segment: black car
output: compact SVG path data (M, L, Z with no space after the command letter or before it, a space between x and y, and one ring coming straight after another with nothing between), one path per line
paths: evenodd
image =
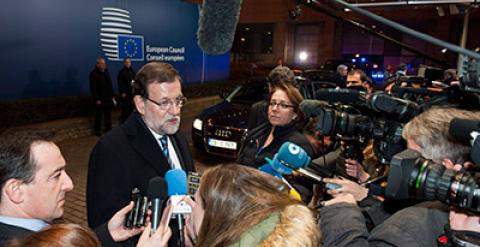
M194 119L192 126L192 139L195 147L208 153L215 155L232 158L236 158L244 136L247 130L248 118L251 106L255 103L262 100L266 97L268 89L263 81L254 80L246 83L237 87L219 103L204 110ZM299 88L305 99L310 99L315 95L315 91L321 88L327 88L334 87L334 84L326 82L317 82L298 78Z

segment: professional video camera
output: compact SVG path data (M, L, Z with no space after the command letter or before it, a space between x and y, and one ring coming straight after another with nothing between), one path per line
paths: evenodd
M480 213L480 190L479 185L480 173L459 172L452 170L448 170L441 164L437 164L430 160L422 158L419 153L408 149L395 155L391 161L386 192L386 196L391 198L398 199L415 198L429 200L438 200L457 207L471 211L475 213ZM449 131L450 135L458 140L470 142L472 146L471 157L475 164L476 169L480 164L480 121L459 119L454 119L450 122Z
M462 209L465 209L476 213L480 213L480 191L477 174L472 174L465 172L457 172L453 170L448 170L441 164L437 164L432 161L424 159L417 152L408 149L394 156L390 164L386 194L387 198L399 199L416 198L428 200L438 200Z
M405 149L406 144L401 136L403 124L407 122L422 111L421 107L415 103L410 101L397 98L382 92L375 93L367 96L362 93L355 90L343 89L327 89L321 90L317 94L317 100L304 100L300 106L301 110L309 117L317 117L317 123L316 127L321 135L332 136L343 142L342 156L360 161L362 161L362 145L357 144L363 144L372 137L374 141L374 151L382 164L387 164L394 154ZM341 108L331 103L340 103L353 105L348 107L342 106ZM352 108L361 109L353 113L343 110ZM321 100L330 102L330 104L320 101Z
M477 109L480 105L480 61L465 56L462 67L462 72L460 75L460 82L449 86L445 88L431 88L432 82L427 79L420 77L405 76L398 79L391 91L394 96L399 98L411 100L422 104L424 108L434 105L457 105L461 108L470 109Z

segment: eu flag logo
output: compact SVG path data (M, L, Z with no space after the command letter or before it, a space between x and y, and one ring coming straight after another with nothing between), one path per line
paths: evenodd
M117 39L118 45L118 57L119 59L123 59L129 57L133 61L143 61L144 59L144 40L143 36L137 35L131 35L119 34Z

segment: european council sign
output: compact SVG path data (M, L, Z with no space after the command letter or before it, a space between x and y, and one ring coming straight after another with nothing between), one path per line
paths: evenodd
M117 44L118 42L118 58L121 60L128 57L133 61L143 61L144 59L144 40L143 36L137 35L125 35L121 34L123 35L118 35Z

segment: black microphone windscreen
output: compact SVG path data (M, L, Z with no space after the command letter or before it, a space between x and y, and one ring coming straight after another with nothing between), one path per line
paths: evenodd
M239 18L242 0L204 0L201 9L199 19L199 26L197 34L198 44L202 51L211 55L217 55L226 53L231 49L235 34L236 28Z
M471 138L470 133L474 131L480 132L480 120L471 120L455 118L450 121L449 130L449 134L455 138L465 141L470 141Z
M154 198L158 198L162 200L165 200L168 196L168 189L167 184L164 178L158 176L150 179L148 188L147 193L148 198L152 199Z

